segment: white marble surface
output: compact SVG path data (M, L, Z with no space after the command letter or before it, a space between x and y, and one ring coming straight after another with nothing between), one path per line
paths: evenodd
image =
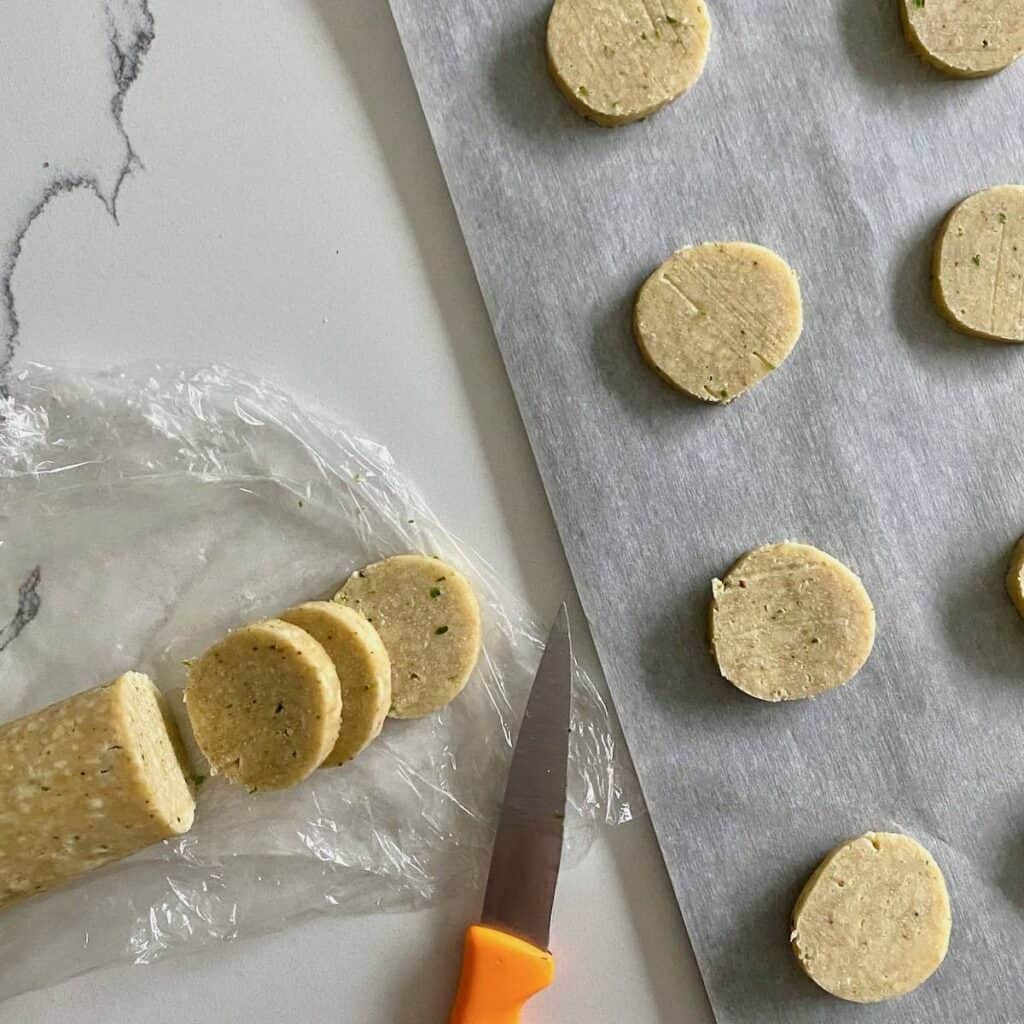
M259 372L321 401L389 446L448 524L488 558L547 616L569 584L567 570L395 34L381 0L97 0L8 0L0 9L0 49L5 67L0 139L0 366L59 359L100 366L141 357L215 358ZM109 969L0 1004L0 1024L146 1020L161 1022L303 1021L360 1024L422 1024L445 1019L463 930L480 897L469 891L448 906L415 915L316 918L276 934L151 967ZM560 979L528 1007L524 1021L708 1024L711 1018L651 831L646 821L606 834L583 864L563 877L553 924ZM0 594L0 620L14 597Z

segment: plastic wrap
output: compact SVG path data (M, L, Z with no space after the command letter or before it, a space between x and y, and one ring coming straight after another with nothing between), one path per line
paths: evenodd
M96 375L32 366L13 378L0 407L0 606L13 616L0 630L0 721L19 716L131 668L148 672L173 701L185 682L184 660L197 655L229 629L305 599L329 596L354 568L383 556L409 550L437 554L467 573L482 603L485 644L478 669L464 693L442 713L417 721L389 721L380 739L348 766L321 771L292 791L252 795L217 778L202 784L194 830L4 913L0 937L0 998L114 961L146 962L208 942L278 929L301 914L325 910L348 914L426 906L456 888L482 886L512 743L541 649L543 632L485 563L439 524L384 448L338 427L266 383L219 367L180 369L152 365ZM607 706L591 680L576 670L566 849L570 860L587 848L596 823L629 821L638 803L635 782L619 753Z

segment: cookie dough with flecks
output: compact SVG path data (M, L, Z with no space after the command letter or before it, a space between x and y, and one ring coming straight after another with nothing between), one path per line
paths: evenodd
M417 718L430 714L451 702L464 688L476 664L481 649L481 623L479 605L467 578L440 559L409 553L385 559L354 573L336 595L335 600L364 614L382 638L391 660L391 718Z
M709 47L711 28L705 0L555 0L547 26L548 63L554 80L577 112L603 126L610 127L643 119L688 91L702 74Z
M307 778L330 754L338 738L341 713L341 694L337 670L323 647L301 627L271 618L233 631L190 666L184 701L195 739L212 771L255 791L287 788Z
M861 669L871 652L875 634L875 613L870 599L858 576L835 558L807 544L784 542L758 548L742 556L721 580L714 580L710 620L711 648L722 675L740 690L757 699L773 702L810 698L848 682Z
M859 1003L873 1003L901 996L918 987L936 971L947 953L951 930L951 903L942 873L929 852L913 839L900 833L869 833L841 844L823 860L803 889L793 910L791 944L799 964L813 981L836 997Z
M936 67L956 77L973 78L991 75L1009 66L1024 52L1024 0L899 0L906 36L922 58Z
M634 310L634 334L645 360L673 387L699 400L728 404L782 364L789 355L802 331L802 301L796 275L784 260L768 248L746 242L708 243L678 250L649 277L639 291Z
M1024 186L1003 184L974 194L955 207L943 225L936 243L933 261L933 290L938 308L959 330L987 339L1008 342L1024 342Z

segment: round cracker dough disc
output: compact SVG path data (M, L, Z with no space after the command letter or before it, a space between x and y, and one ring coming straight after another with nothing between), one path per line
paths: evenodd
M831 994L853 1002L872 1003L903 995L918 987L934 973L946 955L951 929L951 911L948 893L942 873L926 849L910 837L891 833L870 833L842 844L828 855L807 882L793 910L791 941L797 960L811 979Z
M1024 52L1024 0L900 0L903 22L908 39L923 58L940 69L958 77L971 78L991 75L1009 66Z
M305 630L324 648L336 667L341 689L342 709L340 730L335 745L323 762L323 767L337 766L349 761L364 749L379 735L391 704L391 671L390 660L380 636L365 617L353 609L334 602L315 601L291 608L278 617Z
M645 118L689 90L702 73L708 52L711 28L704 0L664 0L650 5L642 0L555 0L547 26L547 48L550 71L559 87L579 114L609 128Z
M330 753L338 737L341 709L340 685L334 665L324 648L300 627L273 618L238 629L212 647L190 667L185 701L194 736L213 774L221 774L254 790L285 789L307 778Z
M395 718L420 718L446 705L461 692L475 666L481 646L481 623L478 603L469 582L456 570L438 559L412 554L392 557L368 566L352 575L334 599L363 613L374 626L386 646L391 662L392 705L389 714Z
M933 264L933 284L936 303L943 315L962 331L992 340L1024 343L1024 186L1004 185L981 191L963 201L951 212L941 230L935 248Z
M648 363L673 387L705 402L729 403L779 366L788 356L802 331L802 303L796 275L783 259L767 248L744 242L710 243L677 251L649 277L639 291L634 312L634 331L638 345Z
M1024 536L1017 542L1012 555L1006 578L1007 591L1019 613L1024 618Z
M864 664L874 643L875 617L871 601L859 578L838 560L807 544L785 542L757 548L741 557L722 580L714 580L710 627L712 651L723 676L739 689L760 700L775 702L810 698L848 682Z

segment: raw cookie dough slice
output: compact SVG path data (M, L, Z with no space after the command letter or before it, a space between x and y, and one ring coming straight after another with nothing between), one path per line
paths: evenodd
M323 768L340 765L355 757L379 735L391 704L391 669L389 656L378 633L365 617L353 609L335 602L316 601L290 608L278 617L303 629L321 644L334 663L341 687L342 710L340 730L334 747L323 762Z
M1012 555L1006 578L1006 584L1007 590L1019 614L1024 618L1024 536L1017 542Z
M900 0L903 21L908 40L926 61L954 76L968 78L991 75L1009 66L1024 52L1024 0Z
M705 402L730 403L786 360L802 330L802 302L796 275L783 259L770 250L752 243L709 243L677 251L650 276L639 291L634 310L634 332L643 357L671 386Z
M837 997L859 1003L877 1002L906 994L926 981L941 963L947 951L951 929L951 908L943 875L926 849L912 838L895 833L870 833L837 846L821 863L802 890L793 911L791 940L793 950L802 968L819 986Z
M352 575L334 599L365 614L384 642L391 660L392 707L389 713L393 718L415 718L425 716L449 703L462 691L476 663L481 645L481 624L478 604L469 582L456 570L438 559L412 554L392 557L368 566Z
M933 286L936 303L943 315L962 331L992 340L1024 343L1024 186L1004 185L984 190L966 199L951 212L941 230L935 247L933 265Z
M702 73L708 52L711 28L704 0L660 0L652 5L642 0L555 0L547 27L547 48L550 71L559 87L579 114L609 128L645 118L689 90Z
M712 651L723 676L739 689L753 697L772 702L809 698L848 682L864 664L874 643L875 621L874 608L860 579L837 559L807 544L785 542L757 548L741 557L722 580L714 580L710 627Z
M178 741L162 696L147 676L130 671L112 681L0 727L0 907L45 890L89 870L134 853L155 842L186 832L193 823L195 802L178 758Z
M286 788L306 779L330 754L339 734L341 707L340 686L335 666L322 646L304 630L288 622L271 619L240 628L216 644L191 666L184 698L195 738L213 774L221 774L253 791Z

